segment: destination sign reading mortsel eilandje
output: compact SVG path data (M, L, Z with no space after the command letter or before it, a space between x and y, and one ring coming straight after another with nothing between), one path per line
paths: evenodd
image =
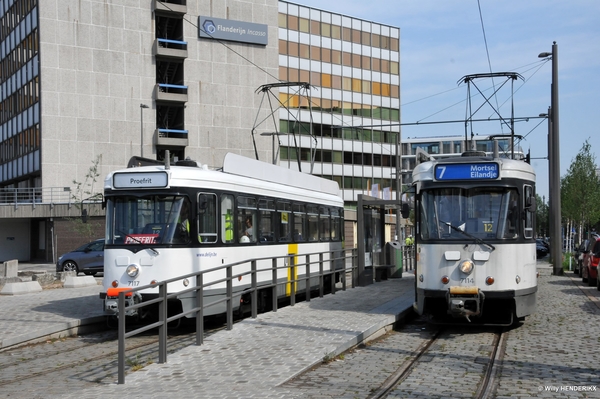
M476 180L499 179L499 164L495 163L469 163L467 164L441 164L435 166L435 180Z
M116 173L113 177L113 184L114 188L150 188L154 187L158 188L167 187L168 179L166 172L145 172L143 173Z

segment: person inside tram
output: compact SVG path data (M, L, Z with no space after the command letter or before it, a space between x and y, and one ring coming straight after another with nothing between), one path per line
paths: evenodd
M240 239L240 242L252 242L254 234L253 233L252 217L251 216L247 216L245 220L245 230L244 230Z
M187 200L184 200L179 214L179 219L177 227L176 239L181 242L186 242L189 240L190 228L190 218L189 205Z

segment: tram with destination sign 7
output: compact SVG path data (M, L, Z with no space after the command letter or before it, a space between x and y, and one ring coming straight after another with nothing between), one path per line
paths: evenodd
M106 229L104 256L104 289L100 296L104 301L104 313L108 316L116 316L118 293L129 289L217 268L222 270L204 274L204 316L225 313L226 272L221 266L241 262L234 272L239 275L233 282L233 311L239 310L250 301L251 263L242 261L257 259L258 310L265 310L272 303L274 272L277 283L277 299L290 295L290 280L297 280L293 286L301 293L309 283L311 288L318 287L320 266L324 267L324 287L330 287L336 270L344 267L343 252L343 201L337 182L229 153L225 157L222 169L212 170L188 160L172 164L133 157L128 168L110 173L105 179ZM195 278L168 283L169 313L188 312L195 307L195 293L189 290L195 286ZM158 287L142 290L126 297L127 306L158 298ZM291 257L299 264L300 256L310 262L310 282L305 282L306 266L296 268L293 276L288 268ZM128 311L127 315L142 318L155 315L152 311L141 314L136 309ZM278 258L277 270L273 271L272 258Z
M434 323L475 323L489 325L512 325L535 311L537 287L535 228L535 171L525 161L485 155L474 151L460 157L428 160L417 165L413 171L413 186L415 190L416 248L416 300L413 306L419 315L426 315Z

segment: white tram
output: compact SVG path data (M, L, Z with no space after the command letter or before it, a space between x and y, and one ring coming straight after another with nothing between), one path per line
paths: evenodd
M343 200L336 182L229 153L225 157L222 170L211 170L188 160L171 165L159 164L128 168L110 173L105 179L106 225L106 239L104 259L104 291L101 295L106 315L116 315L118 292L133 287L137 287L249 259L323 253L325 269L343 267L343 261L329 262L331 253L343 249ZM225 281L204 289L204 315L225 313L225 303L207 306L225 295ZM234 310L238 309L251 282L251 275L234 280ZM195 307L194 292L180 295L169 306L169 311L187 311ZM268 269L257 274L259 287L272 283L271 259L257 262L257 270ZM150 300L158 296L158 289L146 289L127 301L133 303ZM168 284L168 294L176 293L192 287L194 283L192 279ZM298 276L290 276L285 269L278 269L277 279L279 283L302 277L303 268L297 267ZM204 286L225 276L225 270L204 275ZM259 293L259 306L271 303L271 287ZM278 284L278 298L289 295L289 285ZM130 166L141 160L147 164L149 160L133 157ZM301 280L296 286L298 292L306 287ZM320 268L317 264L309 270L316 275ZM127 314L145 318L144 314ZM235 273L245 272L238 268ZM249 262L244 267L250 270Z
M537 286L535 231L535 174L533 168L525 161L494 157L487 157L483 154L471 153L459 157L428 161L417 165L413 172L413 185L415 189L416 241L416 300L414 307L419 315L429 315L432 322L447 323L473 322L492 325L507 325L515 323L535 311Z

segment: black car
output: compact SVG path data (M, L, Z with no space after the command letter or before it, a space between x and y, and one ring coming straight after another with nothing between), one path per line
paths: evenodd
M536 238L536 254L537 258L542 258L549 254L549 250L550 252L549 244L544 240L540 238Z
M103 273L104 259L104 239L98 239L82 246L74 250L59 257L56 266L56 272L74 271L78 274L82 272L87 275L95 275L98 273Z

